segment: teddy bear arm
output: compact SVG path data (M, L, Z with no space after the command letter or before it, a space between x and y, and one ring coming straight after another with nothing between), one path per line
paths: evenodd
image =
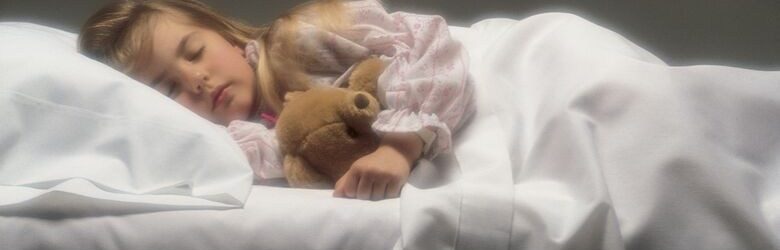
M290 186L296 188L302 188L325 189L333 188L334 185L332 180L326 176L313 169L305 159L295 156L287 155L284 159L284 170L286 178Z

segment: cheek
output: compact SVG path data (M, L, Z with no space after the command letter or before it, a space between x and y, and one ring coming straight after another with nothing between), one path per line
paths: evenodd
M215 63L214 65L222 70L229 71L238 71L249 67L248 63L243 56L241 52L234 47L222 47L214 49L210 55L210 61Z
M192 99L189 95L185 94L181 94L174 98L174 101L185 107L190 110L195 112L199 114L199 115L203 115L201 111L202 107L199 107L198 102Z

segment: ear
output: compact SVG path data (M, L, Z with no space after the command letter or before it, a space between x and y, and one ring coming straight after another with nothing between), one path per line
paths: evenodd
M311 166L306 160L298 156L286 155L284 159L284 172L287 180L290 186L296 188L304 188L323 189L334 188L334 182L314 169Z
M240 52L250 65L256 67L259 60L259 44L257 41L251 40L253 41L248 42L244 48L242 48L236 45L234 45Z

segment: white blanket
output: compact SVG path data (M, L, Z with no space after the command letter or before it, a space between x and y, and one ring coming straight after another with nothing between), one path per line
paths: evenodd
M332 198L330 190L302 190L254 185L242 209L222 210L195 210L163 211L104 216L71 217L66 219L45 219L21 216L7 217L0 216L0 250L28 249L85 250L124 249L151 250L158 249L215 250L264 249L295 250L318 249L390 249L396 244L399 237L399 199L392 199L375 202Z
M402 245L409 249L780 249L780 72L766 72L719 66L672 67L619 35L572 15L549 13L518 21L503 19L486 20L466 29L453 29L457 38L465 43L471 55L471 69L477 88L478 110L476 116L460 135L453 155L442 157L432 166L418 166L410 185L406 186L401 198Z

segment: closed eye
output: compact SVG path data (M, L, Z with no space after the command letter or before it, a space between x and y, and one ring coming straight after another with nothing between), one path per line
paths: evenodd
M202 46L193 54L187 59L190 61L195 61L199 59L202 55L204 51L205 47L206 46Z

